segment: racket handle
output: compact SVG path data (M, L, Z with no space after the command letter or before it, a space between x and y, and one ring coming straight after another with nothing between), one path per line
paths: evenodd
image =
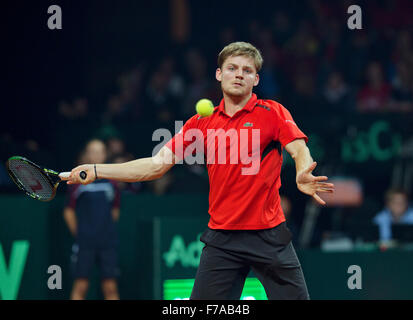
M63 180L68 180L69 176L70 176L71 172L61 172L60 174L59 172L59 177ZM80 174L79 174L82 180L85 180L87 176L87 173L85 171L81 171Z
M80 175L81 179L85 180L87 176L87 173L85 171L81 171L79 175Z

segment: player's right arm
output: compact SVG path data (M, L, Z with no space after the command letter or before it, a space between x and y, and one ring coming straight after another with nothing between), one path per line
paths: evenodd
M155 156L146 158L139 159L119 164L96 164L96 174L99 179L108 179L125 182L134 182L154 180L161 177L179 160L171 150L171 149L164 145ZM89 184L95 180L95 169L93 163L76 167L71 172L68 182L68 184ZM85 171L87 173L87 177L85 180L81 179L79 175L81 171Z

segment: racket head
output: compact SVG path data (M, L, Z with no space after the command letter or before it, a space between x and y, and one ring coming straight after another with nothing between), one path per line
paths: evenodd
M15 156L8 159L6 163L8 174L16 185L29 196L36 200L45 201L49 201L53 199L56 193L56 190L60 180L58 173L52 170L40 167L31 161L21 156Z

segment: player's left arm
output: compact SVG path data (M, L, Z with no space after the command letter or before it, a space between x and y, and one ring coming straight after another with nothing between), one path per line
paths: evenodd
M302 192L313 197L320 205L326 205L325 201L321 199L318 193L332 193L334 190L334 184L325 182L329 178L326 176L314 176L312 172L318 164L312 160L309 148L308 148L304 139L296 139L286 145L285 148L295 162L296 170L296 178L297 188Z

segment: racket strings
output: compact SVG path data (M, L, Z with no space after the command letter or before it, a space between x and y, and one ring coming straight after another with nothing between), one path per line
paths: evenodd
M50 182L47 178L41 171L41 170L23 161L18 159L13 160L9 161L9 168L20 185L27 192L35 195L41 199L46 200L53 196L54 188Z

